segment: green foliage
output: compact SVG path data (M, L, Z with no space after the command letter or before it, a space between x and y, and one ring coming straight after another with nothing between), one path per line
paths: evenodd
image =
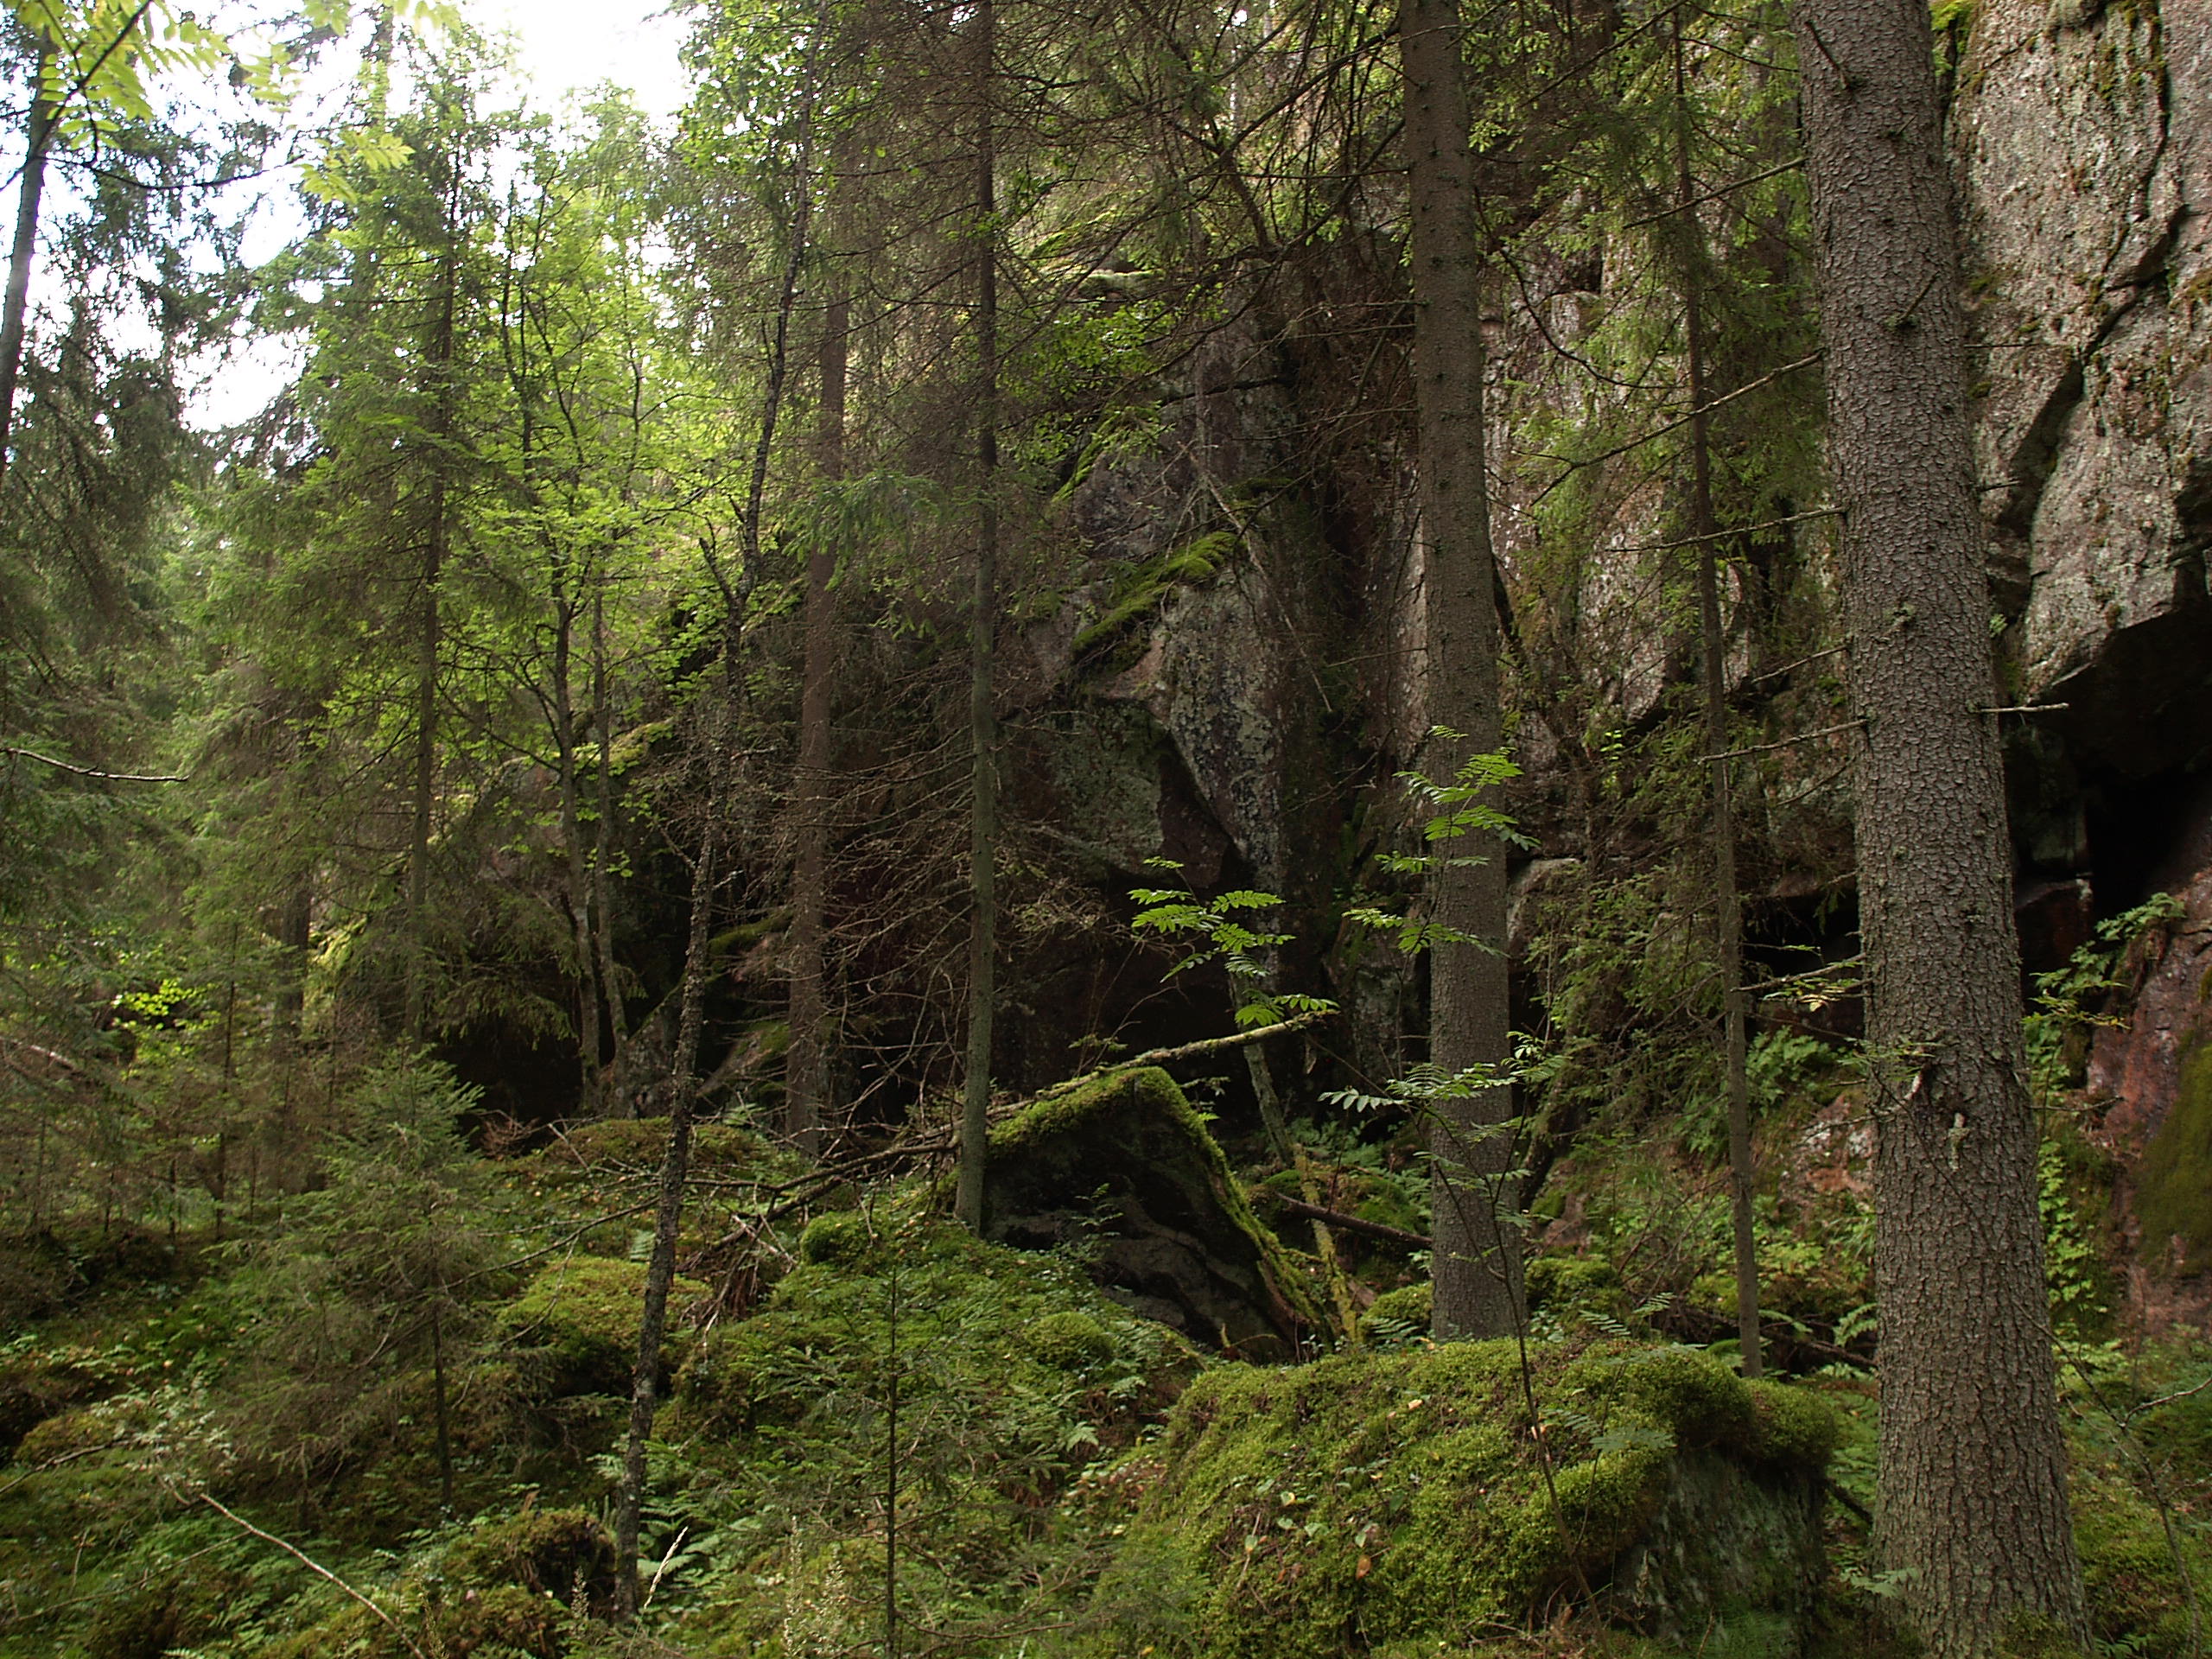
M716 1540L715 1557L739 1567L684 1624L690 1632L732 1650L790 1651L795 1626L874 1630L883 1587L880 1516L887 1490L895 1486L904 1550L899 1588L916 1621L982 1635L1019 1607L1036 1610L1079 1586L1109 1540L1054 1505L1099 1459L1129 1446L1193 1365L1179 1338L1107 1300L1068 1255L1030 1255L979 1243L950 1223L877 1214L878 1249L805 1261L781 1282L763 1312L710 1333L682 1370L668 1432L688 1447L678 1510ZM886 1442L895 1398L899 1431L895 1469Z
M1167 971L1169 979L1206 964L1218 963L1230 977L1238 1026L1248 1028L1274 1024L1297 1014L1334 1011L1334 1003L1327 999L1273 989L1272 952L1294 937L1287 933L1259 931L1238 918L1281 906L1278 896L1256 890L1233 890L1204 901L1185 888L1137 888L1129 895L1141 907L1131 925L1140 933L1154 932L1168 938L1195 937L1196 947ZM1146 861L1150 867L1173 871L1182 868L1176 861L1156 857Z
M249 1457L272 1479L287 1468L330 1476L379 1453L395 1433L424 1453L439 1428L436 1372L455 1379L491 1337L491 1300L501 1287L504 1234L486 1169L461 1138L460 1120L474 1108L475 1096L439 1066L397 1061L366 1075L352 1099L353 1132L328 1147L325 1185L291 1202L282 1232L247 1250L244 1265L219 1287L219 1300L245 1332L252 1385Z
M2183 906L2171 895L2161 893L2123 913L2097 925L2093 939L2075 950L2067 966L2037 976L2035 1001L2027 1016L2026 1038L2031 1077L2040 1090L2050 1094L2077 1082L2089 1039L2097 1028L2124 1023L2115 1007L2133 988L2124 970L2141 941L2184 916Z

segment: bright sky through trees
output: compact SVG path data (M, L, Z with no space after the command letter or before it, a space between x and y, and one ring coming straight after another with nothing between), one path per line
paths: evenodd
M462 0L463 15L488 34L512 33L517 43L517 73L531 105L556 112L574 97L610 83L626 91L636 105L658 124L668 124L684 100L687 88L678 54L686 23L667 0ZM223 360L206 365L206 380L191 400L194 419L204 427L220 427L251 418L298 369L299 344L289 338L266 338L243 344ZM299 228L286 189L277 189L247 244L248 258L267 257L289 242Z
M556 104L565 91L585 89L609 80L629 90L639 106L655 118L667 118L682 102L683 91L677 51L683 27L681 18L671 15L665 0L467 0L465 10L486 29L512 29L520 41L523 73L533 81L537 102Z

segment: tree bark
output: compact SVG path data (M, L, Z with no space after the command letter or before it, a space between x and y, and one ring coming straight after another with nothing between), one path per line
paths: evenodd
M1444 732L1432 744L1431 770L1447 781L1471 755L1496 752L1502 745L1494 562L1485 473L1483 387L1485 358L1480 310L1482 262L1458 0L1402 0L1399 16L1411 224L1414 347L1421 531L1426 542L1427 689L1433 722ZM1439 1338L1497 1338L1517 1329L1522 1300L1510 1086L1440 1103L1431 1126L1434 1221L1434 1329ZM1472 834L1432 844L1431 918L1465 942L1439 942L1431 955L1431 1059L1451 1072L1510 1059L1504 846L1493 836Z
M598 995L594 1014L605 1020L606 1064L608 1084L602 1103L613 1116L635 1116L635 1103L622 1083L628 1031L614 946L613 896L608 875L614 819L612 753L612 708L608 682L609 657L605 614L606 572L603 568L594 575L592 606L592 700L596 745L595 801L596 814L589 890L592 931L595 942Z
M1681 249L1692 467L1690 532L1695 544L1706 746L1711 758L1709 835L1713 868L1716 949L1723 998L1724 1063L1741 1375L1754 1379L1764 1374L1759 1314L1759 1277L1753 1204L1755 1181L1747 1073L1748 996L1743 988L1741 901L1737 867L1737 834L1732 799L1723 623L1719 602L1718 525L1713 497L1703 291L1706 252L1689 148L1690 120L1680 16L1671 25L1677 125L1677 208Z
M1880 1548L1904 1577L1906 1605L1934 1659L1986 1653L2007 1625L2029 1619L2084 1640L2082 1582L2069 1522L2037 1195L2037 1129L2024 1085L2018 956L2012 921L2009 844L1997 733L1984 542L1968 423L1961 252L1944 154L1929 13L1923 0L1799 0L1795 10L1821 288L1832 463L1844 518L1844 596L1853 711L1864 723L1856 778L1859 906L1867 982L1867 1042L1876 1122L1877 1290L1881 1317Z
M580 1065L580 1108L587 1116L599 1114L605 1076L601 1051L601 1015L594 952L592 875L581 823L577 753L572 680L573 645L577 605L565 582L566 561L556 561L553 677L554 710L562 834L567 868L572 936L575 958L577 1024ZM524 418L524 465L528 466L528 418Z
M35 261L42 193L55 117L44 94L44 82L52 49L41 41L34 60L25 130L25 155L20 171L16 215L3 309L0 308L0 483L4 483L27 330L29 290Z
M984 1199L995 1020L997 918L995 860L999 837L994 656L997 599L998 351L995 136L993 111L995 0L978 0L971 26L976 32L978 123L976 156L977 392L976 396L977 505L970 619L971 658L969 728L973 774L970 863L972 904L961 1147L956 1205L959 1219L979 1234L985 1224Z
M617 1492L616 1535L620 1611L633 1617L639 1607L638 1548L647 1474L647 1448L657 1410L669 1294L672 1286L690 1142L720 840L720 817L710 802L705 815L694 883L675 1058L671 1070L669 1128L658 1191L653 1242L644 1296L623 1473Z
M825 948L833 678L837 645L834 580L837 549L819 536L807 550L804 624L804 639L797 762L790 1007L791 1040L785 1084L794 1119L822 1123L828 1104L830 1040ZM817 443L817 464L823 479L836 481L844 475L849 303L840 293L826 308L820 366L821 389Z

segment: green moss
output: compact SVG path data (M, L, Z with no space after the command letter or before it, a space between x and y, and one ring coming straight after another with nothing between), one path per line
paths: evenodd
M503 1312L502 1319L518 1348L538 1362L548 1392L561 1395L627 1393L634 1369L647 1270L644 1263L597 1257L581 1257L545 1268ZM672 1367L682 1360L689 1338L680 1322L671 1318L665 1338L667 1363ZM707 1293L704 1284L678 1276L671 1287L671 1309Z
M1808 1476L1827 1455L1811 1408L1778 1389L1757 1396L1717 1362L1678 1350L1533 1348L1531 1382L1544 1408L1549 1483L1528 1413L1517 1344L1501 1341L1334 1357L1289 1371L1227 1367L1200 1377L1177 1406L1165 1445L1166 1469L1100 1596L1116 1627L1179 1654L1312 1659L1398 1643L1471 1640L1479 1630L1528 1621L1561 1588L1600 1584L1669 1501L1680 1459L1694 1458L1723 1507L1772 1506L1778 1518L1764 1534L1777 1561L1729 1565L1728 1573L1796 1605L1818 1567Z
M1170 1074L1154 1066L1108 1072L1045 1096L992 1131L987 1207L994 1217L1036 1205L1056 1207L1100 1188L1141 1179L1150 1190L1137 1195L1143 1209L1197 1240L1216 1270L1250 1273L1249 1299L1271 1305L1268 1314L1274 1327L1323 1328L1325 1322L1303 1276L1273 1232L1260 1221L1220 1147ZM1255 1330L1223 1332L1233 1343L1275 1345L1273 1334Z
M814 1217L803 1231L797 1249L801 1262L813 1265L854 1266L863 1261L875 1247L875 1237L867 1217L856 1211L832 1211Z
M1823 1399L1803 1389L1761 1380L1747 1385L1753 1409L1753 1426L1747 1448L1752 1454L1778 1465L1813 1471L1825 1471L1841 1444L1845 1427L1840 1414Z
M474 1526L446 1550L442 1573L448 1582L478 1587L509 1585L569 1599L580 1581L591 1592L612 1592L615 1564L613 1542L596 1518L580 1509L553 1509L527 1513Z
M1599 1313L1618 1319L1628 1313L1630 1301L1611 1262L1602 1256L1541 1254L1529 1259L1525 1272L1526 1294L1531 1311L1541 1311L1560 1317L1580 1313Z
M2204 1196L2212 1191L2212 1043L2199 1043L2183 1059L2175 1097L2165 1121L2145 1149L2136 1173L2136 1202L2146 1254L2153 1262L2164 1262L2171 1241L2180 1240L2183 1271L2195 1273L2212 1263L2212 1207Z
M1757 1414L1751 1389L1737 1374L1701 1354L1681 1349L1667 1349L1639 1357L1625 1372L1629 1395L1646 1415L1669 1430L1679 1445L1698 1446L1721 1445L1747 1451L1751 1446Z
M553 1659L569 1649L566 1640L577 1600L602 1612L613 1603L615 1557L612 1541L597 1520L582 1510L541 1510L473 1524L378 1599L414 1637L413 1653ZM257 1650L267 1659L318 1659L323 1655L345 1654L361 1659L408 1659L410 1649L391 1627L351 1602L338 1605L324 1620Z
M1377 1297L1361 1317L1361 1333L1369 1341L1402 1340L1411 1335L1426 1335L1433 1323L1433 1285L1427 1280L1385 1293Z
M1025 1335L1028 1351L1046 1364L1077 1375L1103 1366L1115 1356L1113 1339L1091 1315L1071 1309L1044 1315L1027 1326Z
M2085 1474L2077 1470L2071 1487L2076 1536L2094 1635L2112 1650L2145 1656L2145 1659L2180 1659L2192 1652L2188 1605L2180 1575L2185 1566L2200 1605L2212 1605L2212 1550L2192 1528L2180 1527L2171 1542L2158 1512L2123 1479ZM2182 1561L2175 1561L2175 1542L2180 1545Z
M677 1395L683 1422L721 1436L747 1436L809 1425L810 1433L836 1433L834 1417L874 1396L895 1368L908 1412L940 1409L926 1403L949 1376L975 1372L976 1381L951 1385L979 1414L1011 1395L1051 1405L1036 1421L1053 1421L1063 1438L1079 1420L1104 1439L1110 1422L1133 1433L1132 1405L1171 1397L1195 1357L1166 1328L1130 1315L1098 1293L1071 1261L991 1246L950 1222L890 1222L891 1236L871 1236L859 1213L834 1212L813 1222L802 1239L802 1264L778 1286L766 1309L746 1321L717 1328L679 1372ZM1079 1408L1068 1390L1093 1377L1124 1383L1117 1398ZM1020 1449L1009 1444L1000 1453L1018 1459Z
M1114 593L1101 617L1077 632L1072 646L1077 655L1115 636L1130 622L1153 611L1173 586L1209 582L1217 572L1221 563L1237 545L1233 532L1218 531L1203 535L1173 552L1129 570L1116 582Z

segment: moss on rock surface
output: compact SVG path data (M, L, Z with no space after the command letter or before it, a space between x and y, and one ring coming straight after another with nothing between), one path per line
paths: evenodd
M522 1354L536 1360L544 1371L543 1384L555 1394L627 1394L634 1369L646 1270L643 1263L597 1257L581 1257L546 1268L505 1310L503 1318ZM666 1338L671 1368L681 1360L689 1333L678 1321L671 1320ZM707 1294L705 1285L679 1276L671 1287L672 1306Z
M1313 1659L1410 1643L1467 1642L1486 1627L1525 1624L1559 1596L1592 1588L1617 1621L1662 1636L1735 1622L1793 1626L1811 1605L1826 1571L1819 1537L1820 1477L1835 1433L1820 1402L1783 1388L1750 1389L1713 1360L1680 1350L1535 1349L1528 1381L1544 1408L1541 1439L1529 1416L1516 1345L1503 1342L1332 1358L1290 1371L1224 1367L1199 1378L1176 1407L1165 1447L1165 1469L1100 1595L1124 1645L1186 1655Z
M2175 1097L2166 1119L2145 1147L2136 1172L2136 1211L2141 1221L2145 1257L2155 1266L2172 1265L2185 1272L2197 1272L2212 1264L2212 1206L2205 1199L2212 1187L2212 1042L2202 1042L2190 1052L2182 1064Z
M1171 1076L1154 1067L1114 1072L1039 1101L993 1131L985 1196L991 1237L1028 1249L1088 1240L1098 1281L1131 1309L1174 1326L1193 1340L1250 1358L1286 1358L1321 1319L1286 1252L1254 1213L1222 1151Z

